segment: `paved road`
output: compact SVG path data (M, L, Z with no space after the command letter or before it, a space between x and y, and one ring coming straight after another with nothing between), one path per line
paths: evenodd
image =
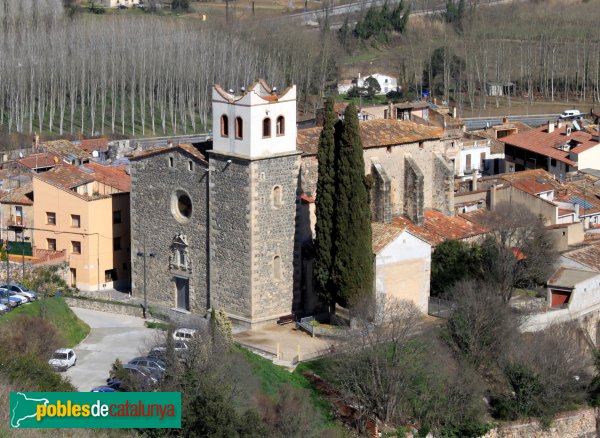
M519 121L533 127L540 126L548 121L556 121L560 114L540 114L536 115L530 115L508 116L509 121ZM465 122L466 130L473 130L482 129L489 125L490 126L496 125L502 123L503 117L482 117L478 118L467 118L461 119Z
M119 315L86 309L72 308L76 315L90 326L91 330L87 338L74 348L77 356L77 365L71 368L65 373L79 391L90 391L93 387L105 384L112 363L118 358L125 363L135 356L146 353L153 344L157 343L161 332L156 330L144 327L143 319L124 315Z

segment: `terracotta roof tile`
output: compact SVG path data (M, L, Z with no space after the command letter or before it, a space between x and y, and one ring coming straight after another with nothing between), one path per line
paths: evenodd
M51 167L55 166L60 163L61 160L55 155L48 153L40 153L36 154L33 154L18 160L18 163L30 169L34 169Z
M87 183L95 181L94 180L93 176L82 171L76 166L63 164L55 167L48 171L35 175L34 177L57 187L65 189L72 189Z
M551 185L542 183L534 179L529 179L531 180L518 181L511 184L515 187L527 193L534 195L545 192L551 191L555 188Z
M425 210L424 214L425 218L423 225L419 226L415 224L408 219L403 217L393 219L393 224L398 226L405 227L409 232L431 244L434 247L447 240L459 240L479 236L487 233L488 229L479 223L470 221L461 216L451 217L446 216L439 212L434 210Z
M78 147L89 153L96 151L106 152L108 149L108 138L104 137L99 138L82 139L77 147Z
M179 149L184 151L193 156L199 160L207 164L206 157L196 148L190 144L180 144L177 145L166 147L151 149L138 153L129 158L134 161L135 161L156 155L173 151Z
M32 195L33 187L31 183L13 190L7 193L0 199L0 203L7 204L33 205Z
M597 271L600 271L600 242L596 241L592 243L581 248L566 252L562 254L565 257L575 261L591 268Z
M576 165L577 163L569 158L570 153L578 154L599 145L598 141L593 140L592 135L584 131L573 130L569 136L566 135L566 126L559 128L555 128L553 132L549 134L547 125L524 132L520 132L502 138L501 141L507 144L553 158L571 165ZM569 152L556 149L559 146L569 142L574 143Z
M123 165L115 166L107 165L103 165L93 162L85 164L86 168L92 169L95 173L90 175L97 181L115 188L123 192L129 192L131 187L130 182L130 176L127 172L127 166Z
M377 254L381 251L402 233L403 229L402 227L382 223L374 222L372 224L372 245L373 253Z
M91 155L84 150L76 146L68 140L56 140L54 141L50 141L43 144L44 149L49 153L63 157L72 156L78 159L90 159Z
M412 143L429 140L435 140L443 138L443 129L435 127L427 126L408 121L381 119L362 121L359 123L363 148L369 148L398 145ZM315 128L299 129L297 137L297 148L308 155L316 155L318 147L319 139L322 127L313 127Z

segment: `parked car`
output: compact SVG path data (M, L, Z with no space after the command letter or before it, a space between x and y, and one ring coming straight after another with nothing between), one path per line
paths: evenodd
M189 328L177 328L173 333L173 339L177 341L188 341L192 339L195 334L197 330Z
M155 346L148 352L148 356L160 359L164 361L165 356L167 348L166 344ZM188 344L182 341L174 341L174 349L175 353L179 355L184 354L189 350Z
M128 364L123 365L123 370L128 374L128 382L115 377L108 378L106 386L114 388L116 390L128 391L133 389L138 390L151 390L157 383L159 379L156 374L147 368L140 366Z
M6 304L0 304L0 314L4 314L9 312L11 310L11 306Z
M2 289L10 296L11 296L19 298L21 300L21 304L24 304L30 302L29 298L26 296L11 290L6 289Z
M4 304L8 304L13 308L25 303L25 297L21 296L17 296L16 294L11 294L9 290L4 289L0 289L0 303Z
M116 389L110 386L106 385L107 386L102 386L96 387L91 390L91 392L116 392Z
M0 284L0 288L6 289L14 292L20 295L27 297L31 301L38 299L37 293L29 289L25 286L19 283L4 283Z
M62 348L55 351L52 357L48 362L51 367L59 371L67 371L71 367L76 365L76 360L77 360L75 352L71 349L67 348Z
M575 109L570 109L572 110L567 110L563 111L559 117L561 119L577 119L581 118L581 113L580 111Z
M132 365L142 366L151 370L155 370L162 375L166 370L166 365L164 361L158 358L154 357L146 356L148 357L137 357L129 361L129 364Z

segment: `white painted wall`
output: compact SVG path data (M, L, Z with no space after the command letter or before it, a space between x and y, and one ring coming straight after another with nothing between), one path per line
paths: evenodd
M578 154L577 158L578 168L580 169L584 169L588 168L593 169L600 170L600 145L597 145L583 152Z
M478 169L480 176L484 169L481 164L481 153L485 153L485 159L486 161L490 159L490 146L483 146L481 147L476 147L465 149L461 149L459 152L459 159L458 163L459 167L458 171L460 176L463 176L467 170L467 156L471 154L471 170Z
M214 87L212 95L213 119L213 150L223 153L242 156L248 158L256 158L296 151L296 86L292 87L276 101L271 101L264 99L269 93L258 82L253 90L239 97L227 94L224 98ZM221 137L221 117L224 113L229 118L229 137ZM240 116L243 121L243 139L236 139L235 132L235 118ZM276 133L276 121L279 116L283 116L285 120L285 133L279 137ZM267 117L271 119L271 136L263 139L263 120Z
M404 230L401 234L376 255L376 290L379 295L384 295L390 298L412 300L422 312L426 313L428 309L428 303L430 292L431 260L431 245L416 237Z

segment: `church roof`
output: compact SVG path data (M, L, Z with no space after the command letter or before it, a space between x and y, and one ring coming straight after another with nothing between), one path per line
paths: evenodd
M170 152L179 149L196 158L200 161L208 164L205 156L196 148L191 144L180 144L172 146L166 147L147 150L136 154L129 158L134 161L144 159L148 157Z
M402 120L376 119L374 120L361 121L359 124L363 148L369 148L400 145L424 141L441 139L443 136L443 129ZM323 127L314 127L298 130L297 139L297 148L307 155L316 155L318 150L319 138Z

